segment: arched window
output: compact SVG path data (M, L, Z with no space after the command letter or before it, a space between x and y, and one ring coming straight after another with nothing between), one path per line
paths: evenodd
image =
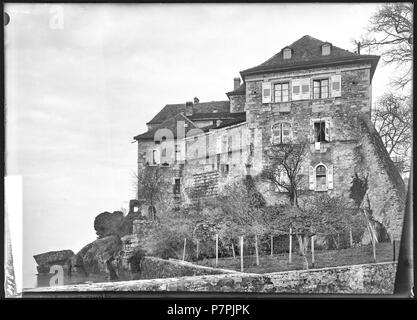
M327 170L325 166L323 165L318 165L316 168L316 190L327 190L327 185L326 176Z

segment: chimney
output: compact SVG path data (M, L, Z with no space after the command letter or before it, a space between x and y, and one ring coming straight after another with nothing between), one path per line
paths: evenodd
M190 116L193 115L193 103L192 101L188 101L187 103L186 101L185 114L186 116Z
M360 42L357 42L357 54L360 54L360 50L361 44Z
M194 104L195 104L199 103L199 99L196 97L194 97Z
M237 77L233 79L234 83L234 90L236 90L240 85L240 79L241 78Z

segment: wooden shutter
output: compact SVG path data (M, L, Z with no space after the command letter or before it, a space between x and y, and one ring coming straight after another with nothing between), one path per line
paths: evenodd
M315 171L313 167L311 166L309 166L309 190L315 190L316 181L315 176Z
M301 98L301 80L299 79L295 79L297 80L292 80L292 99L290 100L300 100Z
M325 140L327 141L331 141L330 130L330 119L326 119L325 122Z
M311 119L310 122L310 129L309 133L310 131L309 139L310 143L314 143L315 141L315 132L314 123Z
M303 78L305 79L301 79L301 99L310 99L310 78Z
M331 76L331 93L332 97L341 97L341 75L335 75Z
M271 103L272 101L272 86L270 82L263 82L262 85L262 103Z
M285 122L283 123L282 124L282 143L285 144L290 143L291 139L291 127L290 123ZM287 133L289 134L285 134L285 131L289 132Z
M328 167L327 176L327 185L328 189L333 189L333 165L329 165Z
M222 137L220 136L219 135L216 139L216 153L219 154L221 153L222 143Z

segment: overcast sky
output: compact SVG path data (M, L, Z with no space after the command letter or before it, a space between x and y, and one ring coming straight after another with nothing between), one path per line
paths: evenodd
M166 103L183 103L197 96L201 101L226 100L225 92L232 90L234 77L239 76L239 71L258 65L282 49L306 34L349 50L354 51L353 39L359 38L378 4L364 4L203 4L190 5L149 4L145 5L77 4L54 6L43 4L5 4L5 11L11 15L10 23L5 27L6 71L6 128L7 174L23 176L23 260L25 273L37 273L32 255L51 250L71 249L75 252L96 238L93 226L94 217L101 212L118 210L132 198L132 175L136 168L136 144L131 144L133 136L146 131L146 124ZM373 99L385 91L390 71L380 64L374 76ZM62 25L57 19L61 9L63 13ZM24 287L33 284L27 278Z

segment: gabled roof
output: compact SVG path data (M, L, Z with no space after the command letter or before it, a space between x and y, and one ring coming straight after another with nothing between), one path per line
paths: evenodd
M250 68L240 72L243 79L248 75L280 71L295 70L310 67L318 67L341 64L364 62L371 62L371 79L373 75L377 64L380 57L373 55L364 55L356 54L332 45L330 55L323 56L321 53L321 46L327 43L307 35L306 35L288 46L293 50L291 58L284 60L282 50L266 61L256 67Z
M183 121L186 124L185 129L185 134L192 129L193 129L197 128L193 122L187 117L182 114L183 113L179 113L174 116L169 118L162 123L156 126L152 129L142 134L138 135L133 138L136 140L153 140L156 133L158 129L166 129L171 130L171 131L176 139L177 136L177 126L179 121Z
M221 123L219 125L215 124L210 125L201 128L197 127L193 120L186 116L182 112L166 120L162 123L157 125L152 129L142 134L138 135L133 138L136 140L153 140L158 129L170 129L176 139L177 137L177 125L178 121L184 121L187 125L185 128L185 135L192 129L198 129L204 131L202 132L207 132L211 130L218 129L237 124L241 123L246 121L246 112L241 112L237 113L222 113L223 116L217 117L212 120L221 120ZM217 115L217 113L214 113L210 115ZM202 119L194 119L197 121Z
M220 113L229 112L230 108L230 101L213 101L209 102L193 103L193 114L200 113L211 113L216 112ZM186 112L186 103L182 104L168 104L151 120L146 124L159 124L172 117L182 112Z

